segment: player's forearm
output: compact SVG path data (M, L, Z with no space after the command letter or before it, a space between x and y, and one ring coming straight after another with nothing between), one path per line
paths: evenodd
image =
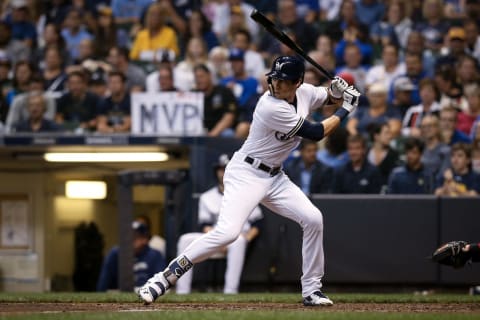
M218 136L226 129L232 126L234 122L235 118L234 114L232 113L227 113L229 114L225 114L222 118L208 134L208 136L212 136L214 137Z

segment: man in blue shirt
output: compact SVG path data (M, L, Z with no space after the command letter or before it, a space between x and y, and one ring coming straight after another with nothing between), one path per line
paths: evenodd
M332 185L333 169L325 165L315 158L318 150L317 142L315 141L303 139L299 147L300 153L300 157L293 160L285 167L285 172L293 182L301 188L304 193L308 195L316 193L330 193Z
M133 244L135 259L133 268L134 278L134 284L135 288L142 286L146 281L156 273L162 271L166 266L165 259L159 251L152 249L149 245L150 233L146 225L138 221L134 221L132 225L133 231L134 231ZM97 291L105 291L119 288L118 279L118 267L119 247L113 247L104 260L99 278L97 284Z
M381 175L378 169L367 161L366 158L367 147L365 138L360 135L348 136L347 149L350 160L345 165L335 169L334 176L333 193L352 194L379 194L381 190Z
M421 162L422 155L424 148L424 143L417 138L411 137L406 140L405 145L406 161L405 165L395 168L390 175L388 185L387 193L392 194L430 194L433 192L434 182L433 172L424 166Z

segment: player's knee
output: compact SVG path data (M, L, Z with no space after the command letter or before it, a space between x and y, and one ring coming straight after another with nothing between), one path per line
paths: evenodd
M239 235L241 230L231 229L224 231L221 236L223 244L225 245L229 244L233 242L237 239Z
M323 217L320 211L316 210L315 212L311 212L313 213L307 216L309 217L305 220L305 226L307 226L310 228L318 229L319 230L323 230Z

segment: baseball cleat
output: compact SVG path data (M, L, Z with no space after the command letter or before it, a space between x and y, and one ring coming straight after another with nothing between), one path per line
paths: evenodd
M163 273L164 272L159 272L151 278L140 288L138 292L138 296L142 299L145 304L149 304L155 301L159 296L164 295L170 286L169 282L168 282Z
M319 290L308 296L303 298L303 305L306 306L332 306L333 302Z

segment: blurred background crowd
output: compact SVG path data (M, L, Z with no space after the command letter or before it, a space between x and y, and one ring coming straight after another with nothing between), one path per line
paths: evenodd
M447 195L477 195L480 191L480 2L476 0L263 0L259 1L223 0L52 0L48 1L5 0L1 2L0 43L0 133L7 134L44 132L95 133L99 134L128 133L131 129L130 106L132 92L200 91L204 93L204 124L206 135L246 138L256 102L267 88L264 74L276 56L295 54L265 32L249 16L254 7L269 16L318 63L357 87L363 95L358 110L330 137L320 143L305 141L285 164L285 171L307 193L409 193ZM308 64L304 82L316 85L328 85L327 79ZM325 107L316 113L313 120L321 120L335 111Z

